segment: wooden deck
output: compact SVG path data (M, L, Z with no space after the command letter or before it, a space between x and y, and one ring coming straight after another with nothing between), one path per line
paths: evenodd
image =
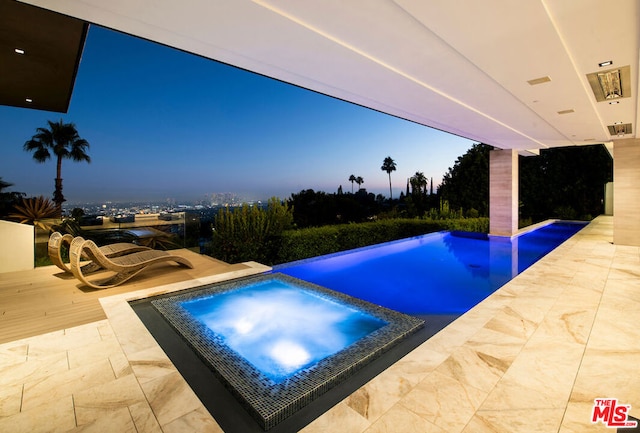
M54 266L46 266L27 271L0 273L0 343L3 343L89 323L107 318L97 299L108 296L173 283L195 279L246 268L244 264L231 265L212 258L184 249L171 251L176 254L188 258L195 267L191 270L169 263L161 263L151 267L121 286L102 290L95 290L84 287L73 276L64 273Z

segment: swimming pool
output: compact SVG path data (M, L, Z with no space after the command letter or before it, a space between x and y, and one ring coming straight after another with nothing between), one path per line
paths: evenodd
M554 222L512 238L488 236L480 233L441 232L286 264L274 267L274 271L289 275L401 312L414 315L461 314L465 312L583 228L587 223L575 222Z

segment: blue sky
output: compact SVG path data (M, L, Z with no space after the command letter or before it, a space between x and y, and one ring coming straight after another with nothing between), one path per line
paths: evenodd
M174 199L181 201L201 200L211 193L234 192L248 199L285 198L303 189L335 192L340 184L346 192L351 190L349 175L362 176L366 190L389 196L388 177L380 168L385 157L390 155L398 166L392 174L394 198L405 188L407 178L420 170L437 185L448 168L472 146L472 141L448 134L212 61L95 26L90 27L68 114L0 106L0 149L0 178L14 184L9 190L51 197L54 187L55 161L39 164L21 147L39 128L47 126L47 120L75 123L79 134L90 143L91 164L64 160L62 170L63 192L69 203L112 201L144 201Z

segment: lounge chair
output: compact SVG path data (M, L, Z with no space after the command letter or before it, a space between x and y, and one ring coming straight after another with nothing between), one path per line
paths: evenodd
M54 232L50 237L48 243L48 254L52 262L59 268L67 273L71 273L70 265L64 262L62 255L62 247L69 249L74 237L70 234L62 234L58 232ZM108 258L118 257L135 252L149 250L149 247L139 245L131 243L116 243L99 247L100 251ZM87 274L98 270L102 267L92 261L82 267L82 273Z
M89 287L100 289L115 287L127 281L150 266L158 263L170 261L188 268L193 268L191 262L186 258L163 251L150 249L112 258L105 256L94 242L77 236L71 243L70 250L70 260L71 270L74 276ZM106 271L110 271L112 275L102 280L95 280L89 281L84 274L81 262L85 257L97 264Z

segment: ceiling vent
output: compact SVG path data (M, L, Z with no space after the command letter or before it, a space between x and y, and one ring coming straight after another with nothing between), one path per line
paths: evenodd
M598 102L607 101L611 101L631 96L630 66L628 66L587 74L587 78L591 87L595 97Z
M551 80L549 76L544 76L546 77L542 77L526 81L531 85L536 85L548 82L552 81Z
M632 124L630 123L622 124L624 123L619 123L612 125L608 125L608 129L611 136L620 136L628 134L632 134Z

